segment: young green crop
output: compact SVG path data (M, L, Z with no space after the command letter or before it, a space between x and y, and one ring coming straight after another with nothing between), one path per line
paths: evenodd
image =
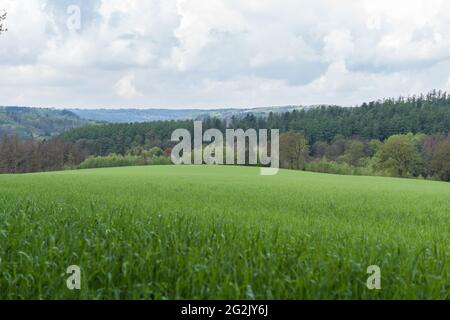
M450 280L449 269L450 183L373 177L338 176L283 170L276 176L260 176L258 168L222 166L151 166L139 167L72 171L38 174L0 176L0 299L326 299L450 299ZM66 268L71 265L81 266L81 290L69 291L66 286ZM377 264L381 269L381 290L368 290L366 268Z

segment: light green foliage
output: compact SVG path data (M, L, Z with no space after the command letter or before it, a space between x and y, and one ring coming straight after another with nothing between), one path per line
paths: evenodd
M377 175L378 173L373 170L372 167L371 159L367 158L361 158L358 162L359 166L353 166L345 162L338 162L329 160L325 157L317 161L313 161L306 164L305 169L307 171L323 173L335 174L344 175L364 175L368 176Z
M24 175L0 175L0 299L47 299L195 299L199 298L318 299L449 299L449 266L450 184L430 181L373 177L341 176L282 170L277 176L261 177L258 168L225 166L150 166L141 167L86 170ZM66 268L71 265L80 265L82 274L82 290L70 292L66 287ZM366 286L366 268L371 265L381 266L381 290L368 290Z
M80 169L97 168L120 167L138 165L139 163L140 157L136 156L129 155L125 156L114 154L110 154L112 155L102 157L98 156L98 157L93 156L89 157L81 163L78 167Z
M342 156L342 160L354 166L357 165L360 160L365 157L364 146L363 142L357 140L353 140L348 143L344 155Z
M368 155L369 157L373 157L375 155L382 145L382 142L378 140L373 139L369 141L368 146Z
M400 177L417 176L416 172L420 172L421 157L418 150L417 137L411 134L405 135L393 135L386 140L380 148L376 155L378 161L378 168L387 172L391 175Z
M168 165L172 163L169 157L163 156L160 148L155 147L150 150L144 150L138 155L128 154L124 156L119 154L111 154L107 156L90 156L79 165L77 167L78 169L101 168L117 167L132 166L155 165Z

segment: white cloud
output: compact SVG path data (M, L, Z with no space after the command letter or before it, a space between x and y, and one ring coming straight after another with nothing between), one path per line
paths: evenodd
M26 0L3 0L1 6L8 11L8 32L0 35L0 104L50 105L73 107L215 107L329 103L351 105L370 99L425 92L433 88L449 89L450 65L450 2L442 0L350 0L343 2L328 0L285 0L281 2L273 0L78 0L74 1ZM66 6L78 2L82 12L81 31L71 31L66 29Z
M135 74L128 74L121 78L114 86L114 90L119 97L127 99L133 99L143 95L136 89L136 88L134 84L135 80Z
M325 44L324 51L325 56L331 61L334 61L338 59L342 59L353 53L354 49L354 45L350 31L346 29L342 30L334 30L325 36L324 41Z
M448 91L450 91L450 75L447 80L446 87L444 89Z
M51 15L43 9L43 5L42 1L36 0L28 0L25 6L21 1L7 0L3 0L0 4L0 10L4 9L8 13L6 23L8 28L8 32L1 35L0 40L0 63L11 65L23 63L35 63L38 55L46 50L48 39L45 32L51 31L53 27L51 23Z

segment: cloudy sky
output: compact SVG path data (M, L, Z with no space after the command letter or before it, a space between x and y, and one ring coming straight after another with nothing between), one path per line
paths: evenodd
M0 105L14 105L92 108L96 107L187 108L252 107L279 105L339 104L352 105L379 98L428 92L432 88L450 90L450 0L310 0L16 0L0 0L0 10L7 9L7 32L0 35Z

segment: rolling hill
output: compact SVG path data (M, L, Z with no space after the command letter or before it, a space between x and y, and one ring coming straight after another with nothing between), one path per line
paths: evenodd
M0 136L7 134L14 134L23 139L40 138L38 139L50 138L68 130L82 126L94 122L85 120L68 110L63 110L39 108L17 107L0 107Z
M391 178L340 176L281 170L276 177L260 177L258 168L223 166L154 166L57 172L53 173L0 176L0 289L0 299L311 299L450 299L450 253L448 230L450 223L450 185L445 183ZM82 291L71 291L66 288L66 268L71 265L79 265L82 271ZM366 287L367 267L376 264L381 268L381 290L370 290Z
M281 107L271 107L261 108L241 109L237 108L219 109L132 109L70 109L70 111L82 118L96 121L114 123L134 123L152 121L181 120L191 120L204 119L208 117L216 117L222 119L228 119L234 116L244 116L247 114L252 114L256 116L266 116L271 112L280 113L303 109L309 107L293 106L285 106Z
M113 123L138 123L156 121L181 120L189 120L204 119L208 117L215 117L223 119L229 119L234 116L244 116L251 113L257 116L265 116L272 112L280 113L304 108L295 106L261 108L255 109L223 109L211 110L189 109L58 109L26 107L0 107L0 136L6 134L10 135L13 134L22 139L45 139L56 136L64 132L90 124Z

